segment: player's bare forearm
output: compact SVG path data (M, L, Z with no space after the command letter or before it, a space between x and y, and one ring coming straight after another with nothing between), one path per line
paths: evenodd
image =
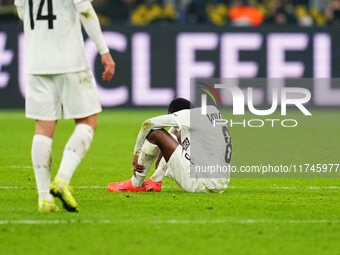
M110 81L113 77L115 73L115 69L116 65L110 53L110 52L103 54L101 58L102 62L103 65L105 70L104 71L102 75L103 80L108 81Z

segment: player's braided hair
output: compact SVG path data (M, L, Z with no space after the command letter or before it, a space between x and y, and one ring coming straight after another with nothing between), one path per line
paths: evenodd
M191 102L190 101L183 98L175 98L170 104L168 109L168 113L171 114L175 112L177 112L181 110L193 108L193 106Z

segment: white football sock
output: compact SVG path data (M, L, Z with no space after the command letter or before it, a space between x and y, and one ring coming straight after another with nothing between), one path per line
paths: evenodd
M39 198L39 201L45 199L49 201L53 201L53 196L49 193L49 188L51 180L51 155L52 139L46 136L40 135L34 135L32 145L31 154L33 166Z
M158 154L159 149L157 145L151 143L147 140L146 139L142 147L140 155L138 159L138 163L145 166L144 172L141 173L137 172L134 174L136 175L132 177L132 185L137 188L141 187L146 176L148 172L148 171L155 160Z
M149 178L154 182L158 182L163 180L166 173L168 167L164 158L165 157L162 157L156 170L152 176Z
M93 137L94 133L93 129L89 125L83 124L78 124L75 129L72 135L68 141L65 147L62 160L58 171L57 176L63 181L68 184L69 184L72 177L76 169L88 150L91 144Z

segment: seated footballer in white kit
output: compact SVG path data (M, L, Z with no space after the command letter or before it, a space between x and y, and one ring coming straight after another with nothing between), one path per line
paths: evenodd
M107 81L112 79L115 71L115 65L103 37L98 18L93 8L90 0L15 0L19 18L23 21L25 38L25 72L28 76L28 82L26 90L26 117L36 120L35 134L33 140L31 153L37 188L39 197L38 202L38 211L43 212L54 212L59 210L54 201L54 197L60 198L66 210L73 212L79 212L79 206L71 194L70 181L75 170L90 147L97 124L97 114L102 110L96 88L96 84L86 56L81 26L82 24L90 38L94 41L100 54L105 70L102 75L103 79ZM51 151L53 135L57 121L62 115L62 111L65 119L75 119L76 128L66 145L57 175L51 184Z
M175 181L185 192L201 192L206 193L210 192L221 193L226 189L230 179L228 173L217 176L204 171L198 175L191 175L191 172L198 166L208 166L212 165L229 166L230 164L232 152L231 137L226 126L214 126L213 119L221 115L220 111L214 106L207 106L207 114L201 114L201 108L194 108L188 99L178 98L171 102L168 109L169 114L149 119L144 122L139 133L135 147L133 163L134 169L134 174L131 179L121 182L110 183L107 187L110 192L124 192L128 191L139 192L153 191L157 192L161 191L162 180L166 176ZM144 180L151 166L157 158L156 171L149 179ZM163 128L170 127L169 133ZM191 114L194 119L190 119Z

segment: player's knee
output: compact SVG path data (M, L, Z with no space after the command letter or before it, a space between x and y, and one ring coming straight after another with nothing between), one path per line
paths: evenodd
M97 117L96 115L92 115L94 116L90 116L82 119L77 119L75 120L76 124L76 125L81 124L85 124L89 126L94 130L92 131L96 131L96 130L98 126Z
M162 136L164 131L166 130L163 129L156 129L158 130L153 130L148 134L147 139L150 143L157 144L159 140L160 140Z
M88 126L91 126L93 130L93 131L97 131L96 130L98 126L98 123L96 119L95 121L91 122L92 123Z
M57 124L57 121L43 121L37 120L36 123L35 134L37 134L45 136L52 138L53 138L54 133L56 124Z
M98 125L97 121L92 121L94 122L90 122L86 124L91 127L93 130L95 132L98 126Z

